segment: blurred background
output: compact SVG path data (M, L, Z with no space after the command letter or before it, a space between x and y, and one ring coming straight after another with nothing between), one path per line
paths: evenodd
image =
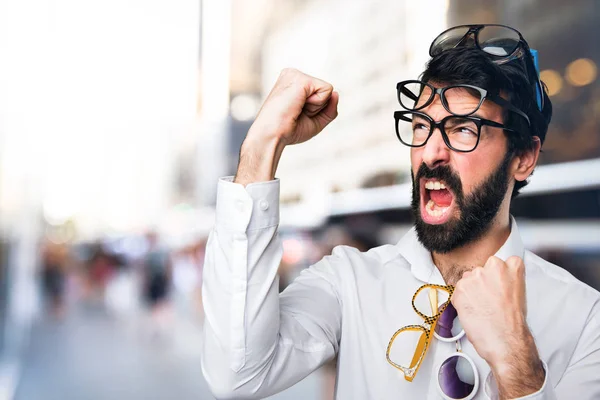
M282 68L293 67L332 83L340 93L339 118L311 142L287 148L279 166L282 208L280 233L285 249L280 271L282 288L302 270L341 243L365 249L398 240L411 226L409 152L395 137L392 113L399 108L394 87L399 80L417 78L427 60L429 44L445 28L463 23L501 23L516 27L540 54L541 73L554 105L554 116L537 171L512 208L527 247L600 290L600 44L600 4L595 0L380 0L376 1L254 0L110 0L81 2L74 0L0 0L0 399L211 399L200 369L202 310L200 291L205 240L213 224L217 178L235 173L240 145L261 104ZM332 399L335 370L333 362L274 399Z

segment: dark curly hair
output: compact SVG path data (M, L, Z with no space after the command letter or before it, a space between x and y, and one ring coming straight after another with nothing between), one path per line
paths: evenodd
M552 104L544 89L544 108L540 111L537 105L535 93L524 68L522 60L516 59L504 64L496 64L483 52L477 48L467 47L461 47L445 51L430 59L421 77L422 81L446 84L468 84L480 87L497 96L501 94L516 107L522 111L530 118L530 127L524 118L515 113L504 110L503 119L505 125L519 133L505 132L508 139L508 152L507 157L512 157L532 149L534 145L532 138L537 136L543 144L552 115ZM515 181L512 198L519 194L519 190L529 183L525 181Z

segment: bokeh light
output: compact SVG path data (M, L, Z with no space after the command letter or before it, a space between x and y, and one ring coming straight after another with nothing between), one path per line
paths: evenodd
M252 120L256 115L260 107L260 102L258 98L254 96L247 94L240 94L231 100L230 108L230 112L233 118L240 121L245 121Z
M568 82L572 85L578 87L585 86L591 83L596 79L597 75L597 68L596 64L591 60L586 58L582 58L576 60L572 62L567 66L566 71L565 77Z
M559 93L563 86L563 80L561 76L558 72L554 70L549 69L541 72L540 75L540 79L547 85L548 95L553 96Z

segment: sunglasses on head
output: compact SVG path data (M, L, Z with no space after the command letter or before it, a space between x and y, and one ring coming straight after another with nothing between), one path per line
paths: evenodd
M536 64L535 53L531 51L527 43L520 32L513 28L504 25L492 24L479 24L475 25L462 25L451 28L443 32L435 38L430 47L429 53L432 58L447 50L458 47L475 47L484 52L497 64L503 64L518 59L524 61L524 67L530 82L534 87L537 103L539 110L543 110L544 104L544 96L543 89Z

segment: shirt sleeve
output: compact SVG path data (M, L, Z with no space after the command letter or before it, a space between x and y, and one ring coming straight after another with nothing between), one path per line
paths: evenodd
M600 399L600 301L597 301L592 308L567 368L556 384L552 385L553 380L546 362L543 363L546 374L544 383L539 391L523 397L519 397L518 400L562 400L572 399L591 400Z
M561 400L575 398L585 400L600 399L600 299L597 299L589 315L567 368L556 386L556 397Z
M263 398L285 389L302 379L334 356L338 349L341 327L341 306L335 287L335 279L330 258L326 258L306 270L280 295L277 274L283 251L277 232L279 220L279 180L243 185L232 183L230 177L219 180L217 195L216 224L208 239L203 274L203 301L205 312L203 336L202 371L213 393L218 398L253 399Z

